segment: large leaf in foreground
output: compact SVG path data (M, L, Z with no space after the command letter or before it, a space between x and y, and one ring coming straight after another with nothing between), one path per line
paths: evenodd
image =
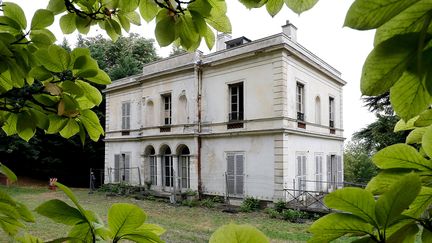
M62 201L57 199L53 199L42 204L35 209L36 212L57 222L62 223L68 225L74 225L81 222L85 221L84 216L76 209L70 206Z
M397 168L404 169L414 169L426 171L428 170L432 170L432 163L424 158L414 147L404 144L396 144L385 148L376 153L372 158L373 162L381 169L393 169Z
M360 188L352 188L348 187L341 189L337 190L329 194L325 197L324 202L326 205L328 207L339 210L349 212L358 217L373 225L376 225L375 208L375 200L371 192Z
M269 239L260 231L254 227L250 225L243 225L229 224L220 227L213 233L208 243L222 243L226 242L235 243L240 243L244 242L253 243L262 243L269 242Z
M384 229L388 227L393 221L397 219L406 208L412 203L419 193L421 188L421 184L419 176L413 173L407 174L409 175L404 176L390 187L389 190L380 196L376 203L376 215L379 223Z
M351 214L341 213L331 213L315 221L309 229L313 234L322 235L341 235L352 233L357 233L363 235L370 233L371 235L374 231L373 226L367 223L367 222L360 218Z
M108 212L108 226L111 231L113 235L113 240L119 240L125 235L131 234L144 223L147 216L138 206L132 204L124 203L117 203L112 205Z

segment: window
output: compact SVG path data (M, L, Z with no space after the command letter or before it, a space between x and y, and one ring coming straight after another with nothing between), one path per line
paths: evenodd
M315 154L315 182L316 180L315 190L319 192L320 190L321 192L323 188L322 187L323 176L322 175L322 160L323 158L321 154Z
M130 102L123 102L122 105L122 130L129 130L130 128Z
M163 175L164 186L167 187L173 187L174 183L174 175L173 162L170 148L168 146L163 153L162 157Z
M157 185L157 157L156 157L154 148L151 148L149 155L149 159L150 173L150 180L152 184L153 185Z
M300 83L297 83L296 86L296 100L297 116L297 120L302 121L306 120L305 119L304 116L304 85Z
M300 153L296 155L296 186L299 193L300 193L306 190L306 178L307 180L306 171L306 156L304 153Z
M126 153L121 153L123 154L115 154L114 157L114 182L129 182L130 176L130 154Z
M181 152L181 154L179 157L179 165L178 163L179 169L179 176L181 180L181 188L190 188L190 153L188 148L186 147L184 147Z
M335 104L334 99L333 97L329 97L329 126L332 128L336 127L335 126L335 122L334 124L335 118Z
M244 189L244 154L242 153L227 153L226 159L227 159L226 185L228 194L235 195L243 195Z
M163 96L162 94L163 106L163 124L166 125L171 125L171 119L172 113L171 106L172 108L171 98L171 94L164 94Z
M321 103L320 98L318 95L315 99L315 123L317 124L321 124Z
M230 102L230 106L229 121L242 121L244 118L244 99L243 82L239 83L229 85Z

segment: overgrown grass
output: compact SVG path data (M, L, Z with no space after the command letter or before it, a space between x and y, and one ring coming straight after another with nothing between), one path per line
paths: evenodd
M211 235L219 226L232 222L242 224L246 223L251 224L261 230L274 242L303 242L310 238L310 234L306 232L310 224L297 224L291 223L278 219L271 219L268 215L263 212L245 213L232 214L224 213L217 209L213 208L174 206L167 203L146 200L142 201L131 198L119 197L106 197L104 193L100 193L88 194L88 190L82 189L73 189L81 204L87 209L97 212L102 218L106 222L107 213L109 208L113 203L120 202L132 203L140 206L148 214L148 222L159 224L167 230L162 238L167 242L207 242ZM61 191L52 192L44 188L0 187L1 190L6 190L15 198L26 204L31 209L33 209L43 202L47 200L56 198L64 200L71 204ZM28 232L45 240L52 239L66 235L68 231L69 227L54 222L49 219L35 213L37 223L28 224ZM0 233L0 240L5 236Z

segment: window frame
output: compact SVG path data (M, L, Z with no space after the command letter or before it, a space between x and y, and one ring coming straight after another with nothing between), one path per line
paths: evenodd
M329 127L334 128L335 126L335 98L331 96L329 96Z
M228 84L228 99L229 109L228 118L229 122L233 122L242 121L244 120L244 108L245 101L244 103L245 98L244 81L239 81L241 82L237 82ZM237 97L236 98L235 102L233 102L233 97ZM235 90L235 93L233 93L233 90Z
M171 93L165 93L161 95L162 101L162 125L167 126L173 125L172 124L172 97Z
M130 130L131 116L131 102L129 101L123 101L121 107L121 113L122 121L121 126L122 130Z
M296 84L296 104L297 120L301 121L305 121L305 84L297 81Z

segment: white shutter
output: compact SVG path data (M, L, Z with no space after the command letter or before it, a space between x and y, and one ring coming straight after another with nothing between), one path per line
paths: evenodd
M120 156L119 154L115 154L114 157L114 182L119 182L120 180L120 165L119 167L120 161Z
M234 187L235 181L234 183L235 177L234 173L235 160L235 156L232 154L227 154L227 174L226 172L227 180L227 188L228 194L234 194Z
M330 189L331 187L331 180L332 182L331 173L331 157L332 156L328 155L326 157L327 177L327 181L326 179L327 185L327 189Z
M126 182L130 182L130 176L131 172L130 165L130 154L125 154L125 180Z
M235 184L236 184L235 188L236 194L241 195L243 194L244 186L244 157L242 154L238 154L234 157L236 157L236 162L235 160L236 168L236 179Z
M342 161L341 156L336 156L337 162L337 176L338 188L344 187L343 186L343 176Z

